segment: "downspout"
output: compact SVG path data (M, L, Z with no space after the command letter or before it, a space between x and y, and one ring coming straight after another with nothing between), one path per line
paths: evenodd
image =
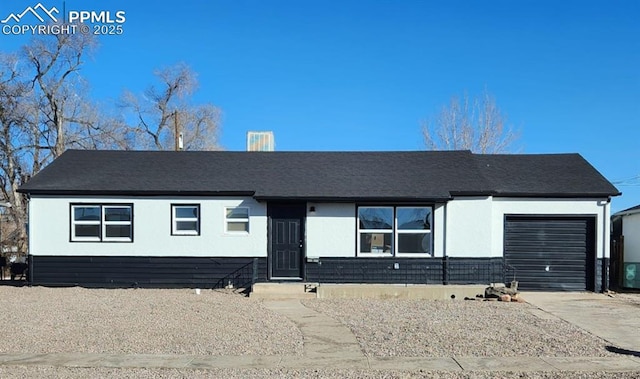
M447 244L448 220L447 216L448 202L445 202L443 208L443 240L442 245L443 251L442 266L443 284L446 285L448 284L449 275L448 274L448 267Z
M606 202L603 207L603 216L602 245L602 256L601 279L601 291L605 292L609 290L609 272L610 252L608 260L606 252L610 247L610 238L610 216L609 218L610 210L609 211L611 199L612 198L608 197Z
M27 202L27 223L26 227L28 244L27 245L27 263L28 275L27 282L30 287L33 282L33 258L31 254L31 249L32 245L30 229L31 224L30 219L30 196L27 194L26 198Z

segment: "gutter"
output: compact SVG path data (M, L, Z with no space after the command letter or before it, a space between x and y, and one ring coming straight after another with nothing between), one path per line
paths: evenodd
M412 203L439 203L448 201L452 199L451 197L426 197L422 198L402 197L360 197L350 196L346 197L330 196L325 197L321 196L267 196L264 195L260 196L253 196L258 201L303 201L320 203L325 202L352 203L352 202L363 203L403 203L407 204Z
M66 195L79 196L155 196L153 197L162 196L253 196L256 191L174 191L160 191L156 190L144 191L100 190L88 190L84 191L74 190L40 190L18 189L18 192L26 194L31 196L36 195L62 196Z
M546 198L594 198L607 198L609 201L612 196L619 196L620 193L615 194L611 193L546 193L524 192L497 192L492 196L503 197L523 197Z

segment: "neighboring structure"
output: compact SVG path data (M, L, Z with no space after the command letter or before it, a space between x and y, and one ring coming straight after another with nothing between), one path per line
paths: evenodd
M633 288L640 289L640 205L615 213L612 217L612 223L613 227L612 236L613 245L616 253L615 260L615 276L617 280L617 285L627 288Z
M159 152L69 150L19 189L29 196L30 280L39 285L190 287L245 286L257 281L295 280L325 283L483 283L511 281L515 275L522 289L584 290L598 291L606 288L609 256L610 198L620 192L578 154L526 155L476 155L466 151L430 152Z
M247 151L260 152L270 152L275 150L275 144L273 132L269 131L248 131L247 134Z

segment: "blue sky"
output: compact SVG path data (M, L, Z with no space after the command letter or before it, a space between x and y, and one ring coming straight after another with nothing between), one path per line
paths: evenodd
M124 35L100 37L100 47L87 62L82 74L91 84L93 98L107 104L126 88L139 93L153 81L152 70L184 61L199 73L200 87L194 101L215 103L223 112L221 142L227 150L244 150L247 130L273 130L278 150L423 150L420 121L434 116L451 97L466 92L473 96L487 89L521 136L518 143L523 153L579 152L610 180L615 182L637 177L618 187L624 195L613 200L614 212L640 203L640 21L640 1L399 1L309 0L287 1L265 0L158 1L146 3L116 0L80 1L66 0L65 10L125 11ZM0 18L37 4L38 0L1 2ZM24 36L0 35L1 51L12 51L29 40ZM62 0L42 0L43 6L62 8Z

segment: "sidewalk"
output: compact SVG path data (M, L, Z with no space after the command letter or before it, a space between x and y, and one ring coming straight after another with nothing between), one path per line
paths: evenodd
M495 371L528 372L547 371L616 372L632 371L640 373L640 358L623 356L614 358L590 357L498 357L492 358L472 357L431 358L425 357L363 358L331 356L321 357L287 356L204 356L182 355L125 355L80 353L30 354L0 354L0 365L11 366L105 367L112 368L168 368L201 369L310 369L316 368L390 370L399 371Z
M631 371L640 372L640 357L632 355L623 355L611 358L593 357L456 357L444 358L410 357L377 358L364 356L355 337L347 327L324 315L303 306L299 300L285 300L281 301L265 301L264 306L289 318L299 327L304 337L304 354L300 356L208 356L186 355L130 355L75 353L29 354L0 354L0 365L79 367L140 368L223 369L311 369L316 368L417 371L497 371L526 372L545 371L618 372ZM537 299L538 304L543 304L541 299Z
M638 316L640 312L640 305L618 298L614 295L610 296L603 294L584 292L528 292L520 294L527 302L547 313L571 323L609 342L612 348L617 348L619 352L640 357L640 326L638 322Z

